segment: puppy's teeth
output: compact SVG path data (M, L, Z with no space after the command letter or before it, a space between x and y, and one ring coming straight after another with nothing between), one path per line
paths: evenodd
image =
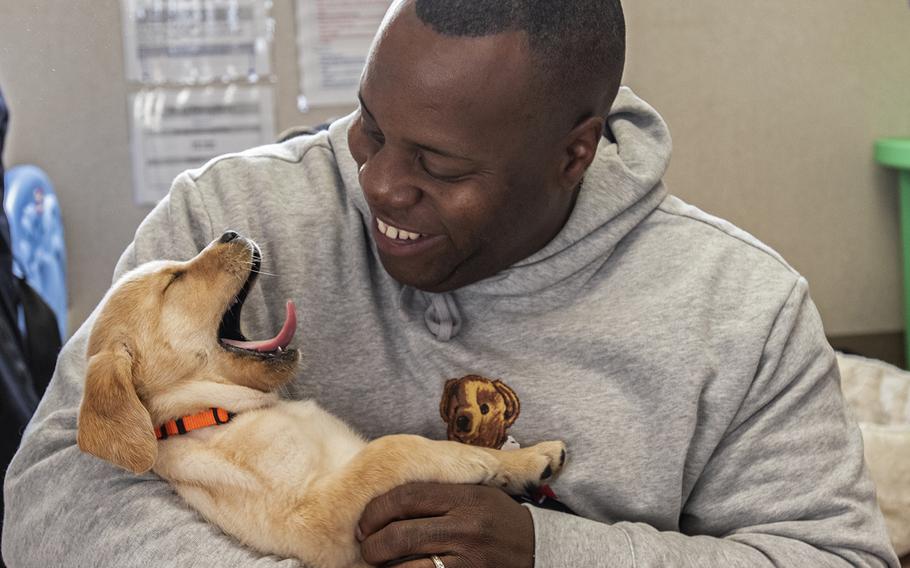
M277 353L281 353L283 352L283 348L280 346L278 346L277 349Z

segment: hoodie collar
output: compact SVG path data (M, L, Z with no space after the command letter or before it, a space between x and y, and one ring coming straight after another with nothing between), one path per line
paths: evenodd
M404 289L400 295L401 308L415 309L413 302L421 303L427 327L440 339L453 337L461 326L463 318L457 307L480 297L496 298L497 308L522 311L551 309L570 300L596 271L605 263L618 243L658 206L667 194L662 179L669 165L672 144L666 123L655 110L626 87L622 87L607 118L607 134L601 142L596 156L584 178L575 206L566 224L553 240L536 253L491 277L447 294L412 293ZM369 227L371 215L359 184L357 167L347 145L347 131L354 114L331 125L329 135L349 198L360 212L365 224ZM451 327L439 326L437 322L452 322Z

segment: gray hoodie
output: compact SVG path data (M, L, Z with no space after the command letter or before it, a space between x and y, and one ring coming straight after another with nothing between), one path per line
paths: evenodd
M844 408L835 360L803 278L771 250L747 234L668 195L661 181L670 157L670 136L659 114L625 88L610 113L609 128L565 228L542 250L491 278L447 294L429 294L399 285L380 266L368 229L371 222L345 138L350 117L333 124L329 132L219 158L177 178L170 195L145 219L115 273L156 258L188 259L227 227L237 230L261 243L267 273L248 299L243 321L250 337L272 336L282 323L285 298L295 298L299 307L297 344L303 351L303 367L288 396L313 398L370 438L401 431L445 439L447 428L440 411L445 380L473 373L502 381L521 403L507 433L523 445L556 438L568 442L571 461L552 489L578 516L533 508L537 567L780 566L897 566L863 463L860 433ZM7 475L3 555L12 566L294 566L294 561L259 557L200 519L155 475L133 476L76 449L75 434L90 319L64 348L54 380Z

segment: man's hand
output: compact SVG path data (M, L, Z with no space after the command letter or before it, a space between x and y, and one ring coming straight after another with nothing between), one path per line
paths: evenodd
M361 552L365 562L375 566L393 565L397 568L435 568L429 556L437 555L448 568L533 568L535 544L533 522L530 512L499 489L483 486L415 483L399 487L375 499L366 507L359 524L362 537Z

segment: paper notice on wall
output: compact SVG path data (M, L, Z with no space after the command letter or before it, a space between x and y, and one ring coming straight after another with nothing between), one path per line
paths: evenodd
M155 204L166 196L175 177L185 170L200 167L213 157L273 142L275 136L273 91L271 87L231 85L201 88L169 89L162 88L141 91L131 96L132 122L132 156L135 200L139 205Z
M348 104L355 101L361 75L372 40L386 12L391 4L391 0L297 0L296 7L301 90L300 107L304 107Z
M273 23L269 17L272 0L121 0L124 45L127 79L147 84L175 83L187 84L244 79L253 81L270 73L269 47L273 34Z

